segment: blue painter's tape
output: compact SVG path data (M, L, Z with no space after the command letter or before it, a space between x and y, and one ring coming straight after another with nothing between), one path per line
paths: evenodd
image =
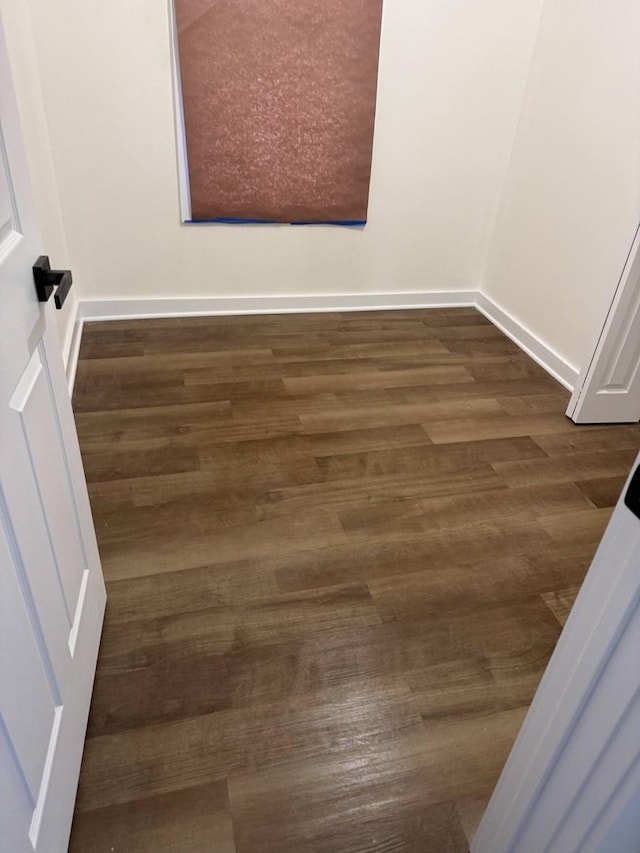
M254 219L245 219L222 217L208 219L197 219L185 220L185 224L257 224L280 225L286 224L299 226L320 225L329 225L347 227L365 227L367 220L325 221L327 222L313 221L283 222L281 221Z
M307 221L293 222L289 224L293 225L328 225L348 227L361 227L366 226L367 220L346 220L342 221L329 221L323 222L313 221L305 222Z
M244 219L221 217L209 219L193 219L185 221L188 224L213 224L211 223L220 224L281 224L269 220L251 219Z

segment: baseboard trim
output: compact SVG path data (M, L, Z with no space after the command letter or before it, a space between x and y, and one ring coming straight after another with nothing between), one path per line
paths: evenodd
M61 348L64 366L66 368L69 362L71 351L73 347L73 342L76 332L76 324L78 313L78 301L69 299L64 311L70 311L70 316L66 326L64 338L61 341Z
M458 307L475 305L476 291L465 291L422 293L391 293L332 295L250 296L244 297L216 297L91 300L83 300L79 303L78 318L84 321L163 318L187 316L212 316L345 311L356 311Z
M173 298L80 300L77 305L77 311L70 343L67 364L67 376L71 393L74 385L83 326L85 322L115 320L146 319L197 316L254 315L258 314L388 310L469 307L475 307L564 387L573 392L580 373L512 316L484 294L474 290L421 293L385 293L367 294Z
M478 310L548 373L568 390L573 392L579 378L579 371L571 365L516 319L487 296L478 292L475 304Z
M70 396L72 396L73 392L78 364L84 321L79 315L79 304L76 313L76 317L73 323L66 363L66 374L68 387Z

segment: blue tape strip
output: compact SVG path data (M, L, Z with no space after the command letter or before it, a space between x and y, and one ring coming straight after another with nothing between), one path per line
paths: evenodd
M213 223L232 224L279 224L269 220L251 219L245 219L221 217L206 219L195 219L187 220L187 224L209 224Z
M250 219L246 219L223 217L208 219L194 219L186 220L186 224L268 224L273 225L282 224L286 224L298 226L319 225L329 225L347 227L362 227L366 225L367 220L322 221L305 221L289 222L270 220Z
M291 225L328 225L348 227L361 227L366 226L367 220L346 220L342 221L326 221L322 222L314 221L308 221L292 222Z

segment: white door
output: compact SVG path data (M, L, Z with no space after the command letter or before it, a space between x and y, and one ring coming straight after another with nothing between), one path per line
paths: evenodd
M471 848L475 853L638 853L640 847L640 457L619 501L538 690Z
M602 329L592 358L581 373L574 393L570 401L567 415L577 423L639 422L640 418L640 228L638 228L609 312Z
M0 849L1 853L61 853L67 848L105 602L105 591L60 348L54 327L54 301L37 302L31 267L41 253L3 33L0 26Z

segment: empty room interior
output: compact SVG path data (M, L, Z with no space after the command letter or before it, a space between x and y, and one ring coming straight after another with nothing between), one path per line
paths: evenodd
M640 6L622 0L247 0L109 0L0 0L0 287L4 296L0 327L0 624L0 853L572 853L638 853L640 845L640 675L631 650L640 624L640 479L632 476L640 446Z

